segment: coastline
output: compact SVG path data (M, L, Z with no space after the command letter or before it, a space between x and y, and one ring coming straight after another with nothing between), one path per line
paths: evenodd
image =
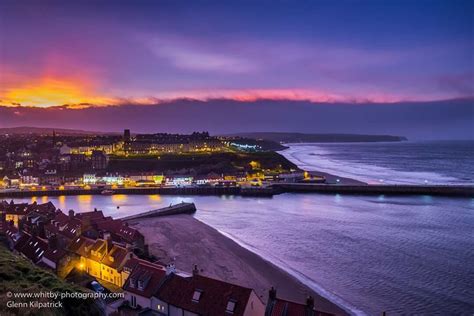
M150 253L156 256L158 260L167 263L174 260L177 269L190 273L194 264L197 264L199 269L203 274L254 289L262 301L266 302L269 290L273 285L277 290L278 296L285 299L303 303L308 295L312 295L315 299L315 305L318 310L333 313L337 315L348 315L348 312L341 307L318 294L312 289L287 272L255 253L243 247L233 240L215 229L189 215L184 214L153 218L129 220L131 226L140 230L144 235L149 245Z

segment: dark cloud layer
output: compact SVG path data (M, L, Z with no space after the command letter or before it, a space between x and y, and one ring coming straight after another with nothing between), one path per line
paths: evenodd
M386 104L341 104L315 103L299 101L268 101L242 102L230 100L217 100L205 101L180 100L157 105L126 105L111 107L95 107L84 109L50 108L0 107L0 127L30 126L81 129L101 131L120 131L126 127L135 132L187 132L207 130L214 134L242 132L269 131L319 133L343 133L388 134L406 136L412 139L474 139L474 99L461 99L447 101Z

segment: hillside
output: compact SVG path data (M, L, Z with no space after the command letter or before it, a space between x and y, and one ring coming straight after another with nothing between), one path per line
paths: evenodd
M402 136L380 135L345 134L307 134L301 133L267 132L253 132L251 133L243 133L228 135L226 136L237 136L249 138L260 139L282 143L299 143L301 142L314 143L349 142L394 142L405 141L408 139Z
M41 302L54 302L54 299L42 298L38 299L26 298L16 298L8 297L10 293L15 293L64 292L84 292L85 290L73 285L66 283L53 274L36 266L22 257L12 253L0 241L0 315L99 315L102 313L93 299L66 299L62 301L63 308L45 308L39 309L32 307L7 307L7 302L11 301L28 303L37 300Z
M231 174L244 171L250 171L250 164L253 160L259 163L261 169L282 170L287 171L291 169L298 169L297 166L278 153L269 151L267 152L244 152L208 153L168 154L159 156L159 160L157 157L146 156L140 157L136 156L132 157L123 157L111 156L107 170L109 173L118 172L128 172L135 171L139 172L152 171L159 173L169 171L177 171L188 174L206 174L212 172L219 174Z
M32 127L24 126L19 127L5 128L0 128L0 134L11 134L16 135L20 134L22 135L29 134L46 135L50 135L54 132L59 135L71 136L90 135L98 135L115 134L119 133L111 133L90 131L69 129L53 128Z

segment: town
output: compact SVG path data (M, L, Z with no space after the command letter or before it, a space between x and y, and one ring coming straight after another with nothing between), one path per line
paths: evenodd
M22 256L43 269L51 271L60 278L88 288L92 291L101 293L106 291L124 293L120 299L103 301L103 314L112 315L273 315L332 315L316 310L313 297L308 296L305 302L295 302L279 297L275 288L268 289L268 297L259 297L254 290L204 275L198 266L190 267L189 271L179 271L172 262L158 262L150 252L143 234L129 225L125 219L115 219L96 209L82 213L76 213L70 209L66 215L51 202L40 204L35 202L31 204L2 201L0 205L0 231L7 247L13 252Z
M160 134L131 134L130 130L124 130L123 135L116 134L102 135L89 134L85 135L63 135L54 131L50 134L30 134L0 135L0 189L16 191L84 190L103 189L106 193L121 188L180 187L204 187L208 186L225 187L246 186L259 187L272 182L325 181L320 177L312 177L271 149L283 147L279 144L270 144L264 141L234 137L215 137L206 132L195 132L189 135L158 133Z

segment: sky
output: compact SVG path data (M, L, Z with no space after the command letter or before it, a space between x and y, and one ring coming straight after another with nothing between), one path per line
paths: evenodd
M381 106L412 117L426 114L426 120L437 114L442 103L443 118L454 124L452 137L472 137L474 82L474 1L161 1L20 1L0 0L0 127L26 125L45 126L45 116L50 123L64 128L90 124L87 114L94 113L102 123L89 126L96 130L122 129L116 122L146 131L172 127L184 131L195 125L189 114L189 103L195 105L198 113L210 118L202 129L219 132L236 132L243 127L256 131L262 128L276 130L276 126L253 120L253 126L244 124L252 114L267 121L288 117L298 118L313 115L313 129L292 120L277 128L293 131L325 132L339 132L357 123L360 131L376 132L383 129L369 124L362 114L374 115ZM172 112L166 121L150 125L149 118L138 116L143 112L156 114ZM332 125L322 130L319 116L325 113L342 111L340 117L331 117ZM393 121L395 128L390 131L421 136L423 132ZM233 118L241 125L227 128L231 107L244 114ZM459 129L458 115L466 115L466 110L468 114L465 129ZM349 123L350 116L362 118L352 124L336 124L336 120ZM71 113L72 123L64 118L64 113ZM435 121L426 121L424 125L432 127ZM101 118L104 112L110 120ZM264 103L272 106L258 107Z

